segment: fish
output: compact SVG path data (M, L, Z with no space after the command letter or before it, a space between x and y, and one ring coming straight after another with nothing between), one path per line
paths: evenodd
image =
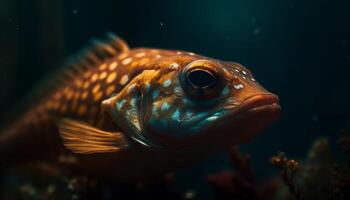
M0 158L2 162L17 164L38 161L43 161L101 178L126 181L158 176L166 172L197 163L215 154L226 150L231 147L249 142L279 118L281 109L278 96L268 91L261 86L247 68L237 62L223 61L186 51L150 48L130 48L124 40L112 33L108 33L106 38L102 40L94 39L91 45L76 57L72 57L61 71L41 83L37 92L33 92L33 97L26 102L27 106L0 135Z

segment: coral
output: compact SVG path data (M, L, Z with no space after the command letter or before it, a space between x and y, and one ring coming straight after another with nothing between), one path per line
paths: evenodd
M341 200L350 199L350 136L343 136L337 142L347 158L348 165L344 165L334 154L331 150L331 146L329 140L325 138L316 139L303 162L293 159L289 159L284 152L280 152L271 158L271 163L279 172L281 182L273 178L258 183L254 177L254 173L250 164L250 155L240 155L238 148L233 148L230 153L230 159L233 170L227 170L220 173L208 176L207 180L212 187L216 195L217 199L248 199L252 200L257 199L276 199L299 200L336 200Z
M231 166L236 170L237 174L232 171L225 171L218 174L213 174L208 176L207 180L214 190L217 199L228 199L249 200L258 199L263 200L272 199L274 194L281 183L273 179L265 181L261 183L256 182L254 173L250 162L251 158L250 155L241 155L238 148L233 148L230 152L230 158Z
M301 192L299 188L293 183L295 175L298 170L300 166L299 161L287 158L284 153L280 152L278 155L271 158L271 163L280 171L280 175L282 178L285 184L288 186L290 193L294 195L296 199L300 200L301 198Z
M290 160L282 153L281 153L271 159L272 163L279 171L282 179L289 189L289 193L284 192L281 190L279 194L279 199L293 199L293 197L298 200L311 199L324 200L322 199L335 200L350 199L350 170L348 166L342 165L340 161L334 161L334 156L331 151L331 146L328 139L324 138L320 138L314 142L304 163L300 164L299 161ZM349 159L350 137L341 137L338 142L344 153L345 153Z

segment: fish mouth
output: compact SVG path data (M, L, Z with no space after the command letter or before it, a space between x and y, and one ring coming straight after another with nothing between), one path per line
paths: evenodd
M267 94L259 94L246 98L239 106L235 105L231 105L227 106L222 110L212 115L215 116L220 120L215 123L212 123L211 130L210 132L221 132L234 140L238 137L244 142L242 143L248 142L269 125L278 120L280 116L281 108L279 104L279 99L277 95L271 94ZM217 117L221 115L221 118Z
M259 94L246 98L243 102L239 107L237 111L234 113L239 115L239 114L243 113L250 114L261 112L268 111L276 112L278 115L281 109L281 108L279 104L279 97L273 94Z
M239 105L230 105L226 106L221 110L220 111L213 114L212 116L216 116L223 115L226 121L228 119L231 119L239 118L243 115L250 115L255 113L270 112L276 114L274 115L279 115L281 108L279 104L279 97L273 94L259 94L247 98Z

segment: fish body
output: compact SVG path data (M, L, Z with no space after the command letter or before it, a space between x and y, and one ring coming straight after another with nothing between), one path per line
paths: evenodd
M17 163L22 161L45 160L60 165L64 165L99 177L126 180L156 175L203 160L208 156L233 146L249 141L266 127L278 118L280 109L277 96L269 92L257 83L250 71L238 63L222 61L189 52L182 51L142 48L129 49L128 45L120 38L111 34L107 41L97 42L79 58L71 62L70 66L58 75L51 88L44 90L39 97L0 137L0 160Z

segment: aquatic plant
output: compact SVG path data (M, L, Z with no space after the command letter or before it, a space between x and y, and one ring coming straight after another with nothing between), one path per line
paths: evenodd
M212 174L207 177L207 181L212 187L216 195L217 199L225 199L251 200L256 199L265 200L272 199L277 190L281 185L275 178L271 179L258 183L255 177L253 169L250 162L251 158L249 154L242 155L237 147L231 149L229 156L231 165L235 170L236 174L231 170L224 171L220 173L216 174Z
M299 188L293 183L294 181L295 176L300 166L299 161L292 159L288 159L284 153L279 151L278 155L275 156L271 158L271 163L280 171L280 175L285 184L287 185L290 193L297 199L301 199L300 195L300 188Z
M346 156L347 160L347 165L340 159L338 155L332 152L330 143L327 138L318 138L311 146L304 161L297 160L288 158L285 153L281 152L271 158L271 164L278 170L280 179L275 176L257 183L250 161L250 155L241 155L238 148L233 148L230 153L230 159L233 170L227 170L220 173L209 175L207 179L209 183L212 187L216 195L217 199L264 199L311 200L315 199L320 200L341 200L350 199L350 136L342 136L338 141L338 145Z
M330 200L337 199L350 199L350 171L349 166L342 164L340 160L335 160L335 157L331 150L331 146L329 140L325 138L320 138L314 142L308 153L307 157L303 163L299 164L299 161L288 159L284 154L280 154L272 158L272 164L279 170L282 179L289 189L289 193L280 189L279 198L284 199L293 199L291 196L298 200L311 199L316 199L320 200L325 199ZM343 150L343 151L347 156L349 161L350 138L346 136L339 138L338 143Z

